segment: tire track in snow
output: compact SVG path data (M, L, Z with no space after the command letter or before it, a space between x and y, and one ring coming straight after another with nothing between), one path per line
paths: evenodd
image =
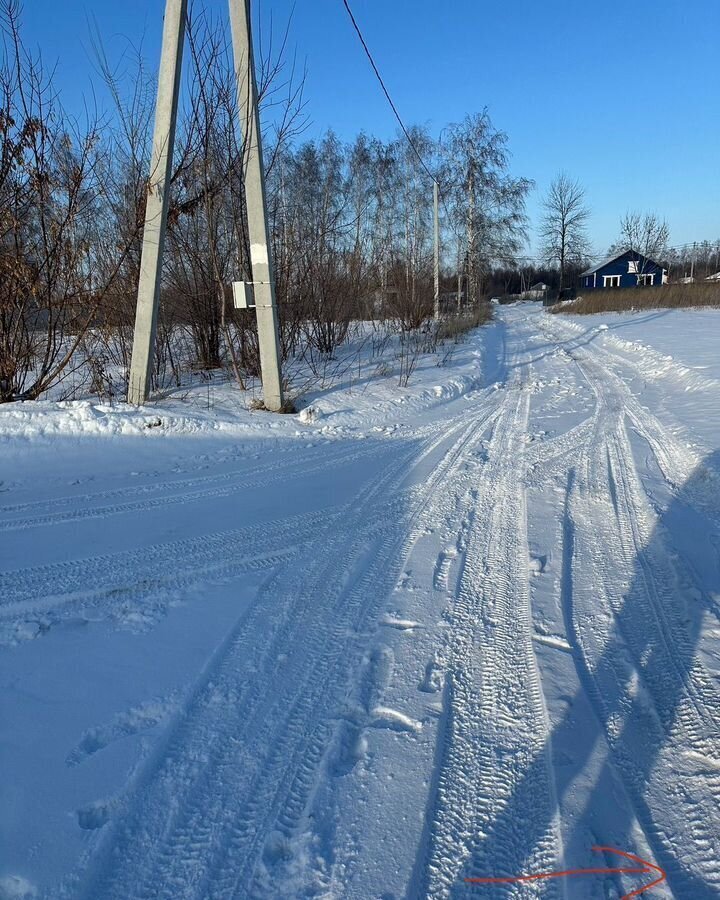
M170 602L198 586L281 565L298 556L303 546L311 543L312 537L298 541L298 535L312 535L321 527L338 521L348 508L343 506L194 538L154 544L137 551L127 551L46 565L0 574L0 642L15 642L18 636L37 636L71 617L121 620L136 627L150 624L166 612ZM388 508L401 501L388 497Z
M640 369L629 360L621 358L605 347L587 341L587 335L576 333L573 329L565 340L563 352L577 363L584 377L594 392L600 392L618 408L623 409L640 435L648 444L663 475L670 485L677 487L687 482L700 461L698 454L686 445L639 402L625 382L614 370L615 365L633 370L642 378ZM553 321L551 326L546 317L538 317L540 326L550 339L558 340L553 330L558 328L568 334L566 323Z
M290 830L282 826L280 847L297 845L316 848L312 863L304 868L300 877L282 859L276 864L260 867L261 878L256 870L253 896L305 896L306 892L312 895L322 888L333 895L354 896L377 896L382 889L382 878L372 886L368 882L365 860L380 858L391 834L382 830L364 833L362 856L353 851L355 828L365 831L346 806L342 785L336 781L339 760L340 774L347 775L366 755L365 740L367 727L377 727L377 721L359 728L347 724L345 714L341 714L330 744L325 749L319 767L325 775L309 784ZM453 569L462 565L477 472L485 462L484 440L492 421L480 419L473 434L442 479L442 487L425 507L407 545L403 548L401 574L382 606L404 589L407 574L413 572L412 580L422 591L422 584L433 582L433 590L448 590L446 579ZM424 667L424 676L419 683L412 677L405 689L434 693L442 688L442 676L435 657L435 641L428 642L423 652L421 641L412 641L416 653L433 659ZM400 713L393 713L397 718L396 728L411 733L437 717L436 709L428 709L415 726ZM341 847L329 836L341 827L339 821L348 812L353 819L352 833L343 828L344 839ZM365 692L355 683L364 679L361 672L351 674L345 702L352 704L352 698ZM413 620L400 622L394 617L382 616L377 625L394 627L423 626ZM446 545L432 566L427 559L428 540ZM374 769L375 752L365 760ZM376 857L375 840L383 845ZM388 819L384 828L392 828L392 819ZM281 856L292 858L292 854L283 852ZM378 633L372 640L383 641ZM376 812L384 816L382 805ZM407 747L410 754L417 748Z
M144 592L144 585L153 578L161 585L179 570L191 572L196 569L211 568L225 560L245 559L280 551L300 531L316 527L326 520L334 522L347 510L346 505L311 513L273 520L248 527L226 530L198 537L158 543L136 550L106 554L23 569L0 574L0 614L15 605L44 599L57 600L73 597L104 597L123 590Z
M444 460L433 471L429 478L415 491L414 504L410 504L403 521L396 524L395 530L390 531L373 565L362 578L354 592L372 598L372 607L368 606L364 615L365 621L375 619L395 587L413 547L428 525L436 522L438 506L444 507L449 487L465 467L468 454L496 416L497 400L492 399L490 412L479 410L477 419L463 429L459 440L453 443ZM327 769L327 756L333 752L332 739L338 723L337 712L330 720L317 728L311 746L311 753L303 758L287 795L275 815L267 818L268 827L275 828L274 835L280 837L280 853L285 855L310 800L317 781L317 771ZM237 852L225 852L227 880L215 896L244 897L242 877L238 878L234 862ZM267 870L264 878L254 878L248 894L259 898L267 896ZM271 842L269 865L264 868L272 870L278 850ZM352 666L345 668L350 673L359 667L362 653L359 649ZM344 703L345 688L336 695L338 703Z
M292 838L311 796L317 777L337 726L338 711L344 703L346 674L359 665L363 650L356 647L355 635L361 630L361 622L376 618L387 596L394 589L409 551L425 528L420 515L427 506L431 507L434 493L463 462L463 451L474 434L475 425L463 427L461 434L423 487L414 492L414 502L386 533L369 569L364 572L344 603L350 610L360 605L361 615L355 613L348 642L346 625L338 621L329 642L324 639L322 650L311 649L311 658L325 659L329 651L333 656L333 671L344 668L345 677L335 678L334 713L329 717L322 715L329 703L322 673L328 664L320 662L318 677L312 682L320 692L303 692L289 720L279 733L280 737L271 757L271 765L285 768L285 777L269 800L260 787L251 789L252 802L249 815L243 816L243 826L234 825L231 846L220 843L217 849L220 858L212 868L214 874L200 890L200 896L225 897L268 896L264 880L253 877L261 857L266 878L277 862L287 865L286 856L292 856ZM287 759L292 753L293 731L302 732L302 723L314 722L312 734L296 749L291 768L287 769ZM336 607L335 616L341 615L342 607ZM247 861L239 869L238 859ZM266 774L262 772L261 783L266 781ZM486 422L495 416L491 411Z
M304 570L285 569L270 581L241 623L171 737L167 753L128 806L126 818L106 838L106 850L99 853L83 895L89 897L246 897L260 854L272 858L274 841L266 842L272 829L293 829L333 731L347 673L361 657L363 628L381 606L396 580L403 553L419 533L417 517L478 426L458 424L424 442L420 447L405 448L377 481L358 495L342 529L327 527ZM407 493L409 508L389 521L378 535L368 535L367 523L383 497L399 478L448 443L451 449L433 471L425 489ZM491 420L499 400L493 396L478 404L477 414Z
M0 521L0 531L24 529L55 525L87 519L101 518L130 513L142 514L147 511L173 505L221 499L251 489L265 487L297 475L328 471L352 461L377 454L379 449L378 444L368 447L356 447L352 450L330 455L326 461L320 460L304 467L294 475L285 469L267 467L267 474L236 480L234 476L224 474L188 481L185 485L204 484L200 489L114 504L62 510L32 517ZM107 499L100 495L88 495L92 500ZM218 487L207 487L218 482L231 482ZM113 491L113 496L124 493ZM159 485L164 489L167 485Z
M575 351L574 358L595 392L600 412L594 434L584 449L568 499L568 512L573 524L572 608L568 613L582 659L577 662L578 675L602 725L620 777L624 783L653 852L668 873L668 881L676 896L711 897L720 889L720 867L713 845L720 828L720 777L713 768L720 728L720 696L714 681L695 654L696 636L690 637L682 595L693 585L693 575L673 548L668 546L638 474L625 425L626 413L648 443L668 484L675 489L687 478L687 460L681 457L674 440L637 402L620 378L601 369L588 350ZM679 772L677 761L689 756L707 763ZM689 856L693 859L691 875L680 862ZM672 798L681 791L681 805Z
M381 448L380 441L371 437L371 446L364 446L366 439L353 438L351 446L336 447L330 442L311 454L308 450L298 459L296 454L285 464L278 465L277 461L225 472L192 478L172 479L110 490L28 502L0 507L0 514L8 517L0 519L0 531L18 530L131 513L138 513L173 505L224 498L249 489L257 489L292 478L302 477L319 472L327 472L351 462L376 454ZM434 424L411 429L404 429L397 435L404 440L421 439L438 433L443 426ZM464 421L465 412L451 417L444 422L445 429ZM15 516L38 509L46 511L32 516ZM383 435L383 441L399 439ZM107 503L115 500L125 501L118 503Z
M517 384L508 388L505 404L488 447L488 461L483 470L458 593L449 616L449 637L437 659L446 674L446 720L439 731L443 742L434 779L436 788L428 812L429 827L417 863L409 896L441 898L477 897L477 886L464 884L464 878L499 872L538 871L551 868L560 854L556 799L549 762L539 770L535 761L544 754L548 735L548 722L532 643L523 460L529 403L528 391ZM484 841L511 796L527 816L547 822L529 857L521 833L511 828ZM543 897L560 896L560 886L543 884ZM514 896L537 896L540 889L524 886ZM522 799L514 795L520 783L526 788ZM538 773L529 784L528 772Z
M594 415L572 428L545 442L529 445L526 450L525 456L528 469L544 473L557 461L577 451L578 448L584 445L592 431L594 420Z
M99 503L177 489L187 490L220 483L240 477L244 479L285 469L292 470L297 468L297 452L288 454L288 458L283 460L283 453L272 454L275 461L245 466L227 471L200 476L182 477L158 479L145 484L132 484L118 488L28 501L0 506L0 515L10 516L41 510L50 515L55 509L83 504ZM308 460L317 457L321 460L328 451L329 444L315 449L304 448L303 459ZM152 478L154 473L143 473L143 477ZM353 449L346 449L347 453L352 454ZM211 464L204 463L206 468L210 468ZM335 458L342 456L339 452ZM226 463L221 459L220 464Z

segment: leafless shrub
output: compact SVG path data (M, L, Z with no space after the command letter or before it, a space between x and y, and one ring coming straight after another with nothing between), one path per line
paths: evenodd
M394 370L391 364L387 362L381 362L376 368L373 373L373 377L378 378L383 378L392 376L394 374Z
M24 46L20 31L20 6L18 0L2 0L0 12L4 51L0 72L0 401L35 399L70 373L77 349L94 321L129 251L129 243L120 236L109 242L97 240L108 185L102 150L100 122L90 114L84 124L71 120L62 108L39 56L33 55Z
M439 323L428 318L419 327L410 329L401 329L397 357L399 364L399 372L398 383L400 387L407 387L411 376L415 369L422 355L434 353L437 348Z
M400 344L397 358L399 363L398 382L399 387L404 388L408 386L410 378L416 367L422 352L423 337L417 330L403 332L400 337Z
M420 272L407 265L394 265L396 289L387 296L384 309L386 315L398 322L403 333L419 329L430 320L433 314L433 288L429 261Z

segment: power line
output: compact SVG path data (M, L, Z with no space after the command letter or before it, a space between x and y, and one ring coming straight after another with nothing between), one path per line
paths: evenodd
M424 161L409 133L401 117L395 104L392 99L369 49L357 22L349 5L348 0L343 0L344 6L371 65L376 77L395 116L409 144L419 161L422 167L433 182L437 182L437 178L433 175Z
M371 65L377 79L394 114L409 144L424 170L432 181L439 184L437 177L432 173L426 164L412 139L387 88L364 38L347 0L343 0L344 6ZM462 238L455 224L442 194L440 200L451 228L458 238Z
M433 182L438 183L436 176L430 171L406 127L381 75L350 6L348 0L343 0L343 4L384 94L403 133L424 171ZM547 260L541 256L523 255L513 256L499 256L493 257L500 261L518 261L535 262L541 264L546 264ZM455 225L443 195L440 200L451 228L455 232L456 236L461 237L460 233ZM711 244L716 242L705 241L707 242L692 242L667 249L667 253L678 252L692 248L698 243ZM591 262L601 261L605 256L597 255L590 258Z

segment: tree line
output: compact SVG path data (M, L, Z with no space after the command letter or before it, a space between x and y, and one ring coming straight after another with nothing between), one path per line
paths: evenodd
M404 335L426 328L434 309L432 177L439 181L442 200L442 290L446 312L481 302L497 261L514 257L527 242L525 201L532 182L511 174L507 135L495 128L486 109L445 128L437 141L421 126L388 141L364 134L345 142L331 132L316 140L302 140L308 115L303 94L304 74L295 69L284 34L259 64L259 89L283 359L331 357L358 319L384 322ZM36 399L72 375L98 388L129 368L153 125L154 75L140 54L128 49L119 65L111 61L99 34L93 40L96 67L111 108L102 112L92 108L80 119L68 113L41 58L23 43L19 0L1 0L3 56L0 72L0 401ZM182 367L228 368L241 386L260 372L254 312L232 308L230 285L235 280L252 280L244 204L243 139L232 59L225 23L195 3L188 19L185 85L176 138L154 375L156 387L178 379Z
M590 258L589 209L582 185L560 172L543 199L538 260L522 261L528 238L526 200L534 183L512 172L508 135L495 127L486 108L442 129L438 139L420 125L387 140L363 133L348 142L330 132L314 140L303 139L307 121L303 72L296 68L283 33L259 61L258 78L283 364L294 359L324 366L361 320L395 332L406 345L426 346L433 309L433 179L441 192L441 307L446 317L496 294L516 294L541 281L561 291L573 285ZM0 402L35 399L61 384L123 396L129 367L153 129L155 73L131 46L114 61L97 33L92 39L98 94L110 99L105 110L90 105L81 118L70 114L54 86L53 73L22 39L20 0L0 0L3 56L0 65ZM252 280L244 194L242 118L226 23L196 2L189 15L184 83L175 147L154 376L155 387L177 384L186 370L227 369L242 388L260 373L254 312L232 308L230 285L235 280ZM678 272L702 277L720 270L717 244L670 251L668 223L653 214L627 213L621 220L617 247L635 249Z

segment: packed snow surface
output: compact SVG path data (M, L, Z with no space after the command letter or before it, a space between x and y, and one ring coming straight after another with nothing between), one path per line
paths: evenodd
M170 399L139 411L91 402L14 404L0 409L0 898L222 900L226 898L551 898L603 900L625 896L653 879L645 873L614 873L508 884L472 883L470 879L624 864L600 845L636 854L665 869L668 878L646 896L695 900L720 897L720 314L710 310L573 318L526 305L498 309L495 322L471 335L447 365L422 364L402 391L391 378L313 394L296 417L243 410L229 384L210 408Z

